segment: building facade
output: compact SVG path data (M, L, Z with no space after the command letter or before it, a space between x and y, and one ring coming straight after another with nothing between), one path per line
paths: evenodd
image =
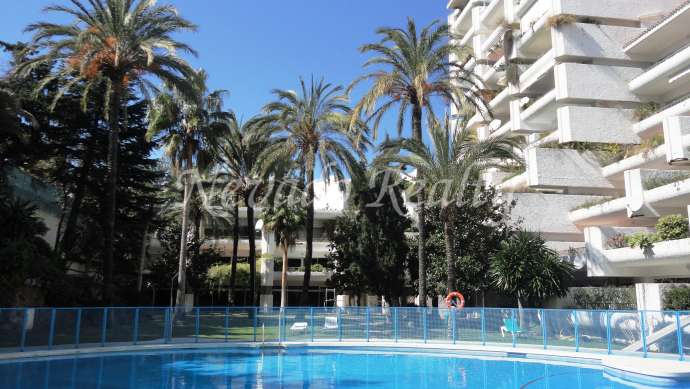
M448 4L450 14L448 22L458 44L467 47L472 55L467 58L451 58L476 74L483 89L479 91L488 102L490 115L476 114L467 121L482 139L509 133L523 136L527 144L523 151L527 168L509 173L492 169L484 174L485 183L499 188L506 199L513 198L518 201L512 217L522 220L524 227L542 233L552 247L574 258L578 267L586 267L588 277L631 277L639 281L690 278L690 239L661 241L646 249L623 247L624 236L639 232L652 232L659 218L666 215L688 215L690 200L690 177L688 164L690 136L690 2L677 0L452 0Z

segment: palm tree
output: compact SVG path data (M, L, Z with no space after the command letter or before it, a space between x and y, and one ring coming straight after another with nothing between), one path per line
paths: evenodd
M503 166L507 163L521 163L521 157L517 154L520 144L520 137L502 135L480 141L476 140L472 131L468 127L451 128L449 120L445 120L443 125L438 125L431 128L431 148L415 140L402 139L383 142L381 146L382 154L375 163L383 165L394 164L413 167L418 172L415 184L426 190L429 195L429 201L438 202L440 206L440 215L444 228L447 269L447 288L449 293L455 289L455 273L453 255L453 230L451 223L453 216L464 197L468 188L477 184L478 173L491 166ZM419 245L425 244L420 238Z
M227 170L230 182L230 187L234 195L233 250L230 283L230 293L234 291L236 281L237 247L239 240L239 202L243 202L247 210L247 227L249 235L249 254L251 303L256 304L256 258L255 235L255 221L254 212L263 180L263 172L259 165L259 160L261 153L272 145L270 124L261 117L256 117L244 122L240 122L235 119L229 120L230 130L220 143L216 151L220 162Z
M474 74L464 70L464 64L449 59L467 58L467 49L455 44L447 24L434 22L422 29L419 33L413 18L408 18L407 29L395 28L380 28L376 31L382 38L380 42L363 45L359 50L364 53L373 53L377 55L365 62L364 67L374 67L373 71L356 79L350 88L364 81L368 81L372 83L369 89L353 109L353 118L367 115L367 121L373 122L372 129L375 137L380 121L386 113L397 107L397 126L398 136L402 135L405 124L405 117L410 111L412 127L412 139L423 143L422 123L425 110L429 128L437 126L433 108L434 101L438 99L444 103L451 102L457 109L468 103L474 106L481 112L485 111L485 106L476 91L480 89L480 83ZM426 305L426 289L424 245L420 244L418 250L419 274L419 300L421 305ZM418 229L420 241L424 240L425 232L424 221L425 207L423 190L418 195Z
M305 215L303 209L297 205L292 204L290 200L286 198L279 197L274 199L273 204L264 210L262 218L267 229L272 230L275 236L276 244L281 248L282 254L281 289L281 308L287 307L287 282L288 260L288 253L290 246L294 244L299 231L304 224L304 219Z
M199 173L210 166L213 161L213 151L219 137L228 131L227 123L235 116L223 110L223 96L226 91L220 90L207 93L205 72L201 71L194 75L193 82L195 97L191 99L177 89L172 87L156 96L149 107L149 128L146 135L147 140L159 142L165 146L165 155L170 160L172 173L180 177L184 188L183 193L181 220L181 230L176 305L183 305L186 286L187 247L190 212L189 208L193 190L193 183Z
M306 186L307 202L305 223L306 245L304 263L305 270L300 305L307 305L309 300L308 292L310 283L313 241L314 213L314 184L315 172L319 167L325 182L333 179L341 183L348 173L350 176L361 174L357 158L365 160L364 154L369 144L367 127L360 121L351 119L351 108L347 105L348 97L341 86L335 86L322 80L316 82L313 77L309 86L300 78L300 92L289 90L273 90L277 100L266 105L264 109L267 114L266 118L275 128L274 140L275 144L266 149L262 157L262 166L270 171L273 166L284 164L284 160L291 159L298 162L301 167L300 177L304 177L301 183Z
M148 0L89 0L87 4L81 0L71 0L72 7L57 5L46 7L45 10L73 18L71 22L64 24L41 22L29 25L27 31L34 33L32 43L25 52L37 52L41 54L24 60L16 66L15 73L19 76L26 76L34 69L46 65L51 67L51 72L38 86L37 93L55 80L63 84L54 98L53 107L62 96L76 85L83 84L83 102L84 108L91 92L104 82L106 86L105 111L109 126L108 177L106 224L103 265L103 299L109 303L112 296L112 278L118 167L119 131L124 119L123 106L127 103L130 87L138 88L146 97L152 88L151 79L156 78L185 92L191 91L186 79L193 77L193 70L176 52L196 53L191 47L176 40L173 35L181 31L196 29L195 25L180 16L175 8L169 5L158 5Z

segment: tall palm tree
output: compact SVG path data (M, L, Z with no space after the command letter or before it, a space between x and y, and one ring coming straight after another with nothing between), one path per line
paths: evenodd
M247 226L249 238L250 291L252 304L256 304L256 258L255 235L255 220L254 213L264 177L263 172L259 165L259 160L261 153L272 145L270 123L261 117L255 117L245 122L241 122L235 119L229 120L230 130L220 143L217 152L220 163L226 168L234 195L234 210L233 237L233 251L230 282L230 292L234 291L236 277L235 276L237 260L237 246L239 239L239 202L243 203L247 211Z
M46 11L54 12L72 18L71 22L64 24L41 22L29 25L27 31L35 33L26 53L38 51L39 55L27 58L16 66L15 73L20 76L26 76L35 68L45 65L51 66L52 71L39 85L37 93L55 80L62 81L62 86L56 94L53 105L76 84L83 84L83 106L88 101L90 93L103 82L107 85L105 111L109 126L108 177L106 224L103 265L103 299L109 303L112 296L112 278L118 166L119 133L124 118L123 107L128 100L127 94L132 87L138 88L146 97L152 88L151 79L156 78L183 91L190 91L187 79L193 76L193 70L176 52L196 53L191 47L176 40L173 36L180 31L196 29L195 25L180 16L175 8L169 5L157 5L152 0L89 0L88 3L81 0L71 0L71 6L57 5L46 7Z
M317 82L313 78L308 86L301 78L299 92L288 90L273 90L277 100L266 105L264 109L267 114L266 119L272 123L275 129L273 140L275 144L265 150L262 156L262 165L270 170L272 165L283 164L286 159L296 160L301 167L300 176L304 177L302 184L306 185L307 202L305 223L306 245L304 264L305 270L300 305L306 305L309 301L309 290L313 249L314 205L314 186L315 172L319 168L325 181L334 180L341 183L348 173L351 176L360 174L358 159L365 160L364 154L369 144L367 127L359 120L352 120L347 95L341 86L335 86L322 80Z
M180 246L176 303L179 306L183 304L186 286L187 247L190 211L190 202L193 192L193 184L200 171L208 168L213 161L213 151L220 136L228 132L228 124L235 115L223 110L223 97L226 91L220 90L207 93L205 72L200 71L192 77L195 94L193 99L173 87L159 94L152 102L149 108L149 126L146 137L149 141L155 140L165 146L165 155L170 160L172 173L180 178L184 187L182 201Z
M386 113L397 107L397 129L399 137L403 132L406 114L410 113L412 128L412 139L423 143L422 124L425 110L429 128L436 126L433 106L435 100L441 100L444 105L448 102L459 108L464 104L474 105L480 112L485 111L485 106L477 93L481 84L473 73L464 70L464 64L456 61L461 58L468 58L467 49L456 44L447 24L434 22L418 31L413 19L409 17L406 29L398 28L378 28L377 33L382 37L380 42L363 45L359 50L364 53L371 53L375 55L364 64L365 68L373 68L372 71L356 79L350 88L364 81L371 82L371 86L353 109L354 117L365 115L367 120L372 122L372 129L375 137L381 120ZM420 244L418 250L419 274L419 297L420 305L426 305L426 289L424 245ZM418 193L417 211L418 217L417 225L421 242L425 236L424 216L425 212L424 191Z
M445 241L445 250L447 265L447 292L455 290L455 273L453 256L454 238L451 223L460 203L466 199L467 188L477 184L478 173L487 168L504 166L508 163L523 163L518 151L522 141L519 137L504 135L478 141L471 130L464 126L457 128L451 128L450 121L446 120L443 125L438 125L431 128L431 148L416 140L401 139L384 142L381 146L382 155L377 158L377 164L384 165L394 164L400 167L407 166L413 167L418 172L415 184L424 188L429 195L429 201L440 204L440 218L443 222ZM425 244L420 238L419 245Z
M262 219L267 229L272 231L275 237L276 244L280 247L282 254L281 289L281 308L287 307L287 282L288 260L288 254L290 246L294 244L300 230L304 224L304 210L296 204L292 204L290 200L282 197L276 197L271 205L262 213Z

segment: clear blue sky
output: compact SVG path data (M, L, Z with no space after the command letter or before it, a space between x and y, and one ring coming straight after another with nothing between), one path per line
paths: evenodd
M293 89L297 87L298 77L323 76L330 82L345 85L362 73L362 64L367 57L356 50L360 45L377 40L375 29L380 26L404 26L408 16L412 16L420 26L435 20L445 23L447 15L445 0L294 0L288 1L268 0L159 0L159 3L171 3L178 7L180 14L199 25L197 33L185 33L179 38L199 50L199 57L191 60L195 67L203 67L210 75L211 89L227 89L231 93L226 105L245 118L257 113L270 98L270 90L274 88ZM40 20L57 21L54 14L41 12L44 6L69 1L5 0L0 15L0 39L7 41L29 40L30 36L22 32L27 24ZM1 70L7 70L7 57L3 57ZM394 125L392 116L383 126L390 128ZM355 91L354 98L360 95Z

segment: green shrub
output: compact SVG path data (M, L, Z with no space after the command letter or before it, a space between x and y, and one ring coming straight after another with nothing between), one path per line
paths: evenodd
M626 236L626 241L628 245L633 248L638 247L642 249L648 249L652 248L654 244L658 241L655 233L651 233L639 232L634 234Z
M575 304L570 308L581 309L634 309L636 306L636 298L634 288L626 287L575 287L569 289L568 295Z
M690 287L684 286L679 287L674 287L666 291L663 298L664 309L679 310L686 310L690 309Z
M659 111L660 107L659 103L652 102L648 102L640 105L635 109L634 113L634 117L637 121L641 121L655 114Z
M656 234L659 241L683 239L688 237L688 231L689 227L688 223L688 219L680 215L669 215L660 218L656 224Z

